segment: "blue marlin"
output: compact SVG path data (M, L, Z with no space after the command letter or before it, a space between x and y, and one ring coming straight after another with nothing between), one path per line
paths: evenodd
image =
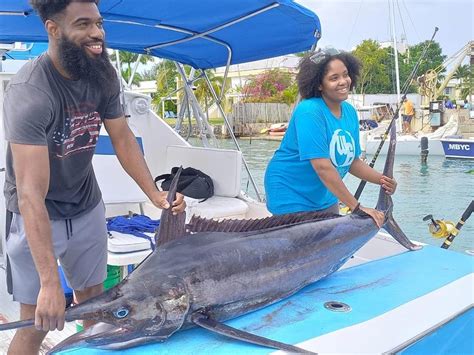
M232 220L216 221L193 217L187 226L184 220L184 214L174 215L167 209L162 215L159 231L156 236L157 248L138 267L119 284L100 295L66 311L66 320L93 320L99 323L66 339L55 347L52 352L81 346L111 349L122 349L142 344L165 341L177 331L197 326L235 339L291 352L306 353L310 352L292 345L265 338L225 325L224 321L259 309L288 297L304 287L335 272L380 230L371 217L360 210L344 216L323 214L316 212L297 213L252 220ZM392 214L393 204L391 198L381 187L376 208L384 212L385 218L383 227L392 237L409 250L415 250L420 248L409 240L394 220ZM390 145L383 174L392 178L396 144L395 129L392 125ZM34 321L29 320L0 325L0 330L32 325ZM168 201L174 200L179 173L171 184Z

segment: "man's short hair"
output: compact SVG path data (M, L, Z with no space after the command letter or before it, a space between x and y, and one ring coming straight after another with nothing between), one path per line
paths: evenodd
M30 0L30 3L33 8L38 14L43 22L44 24L48 19L52 19L62 12L70 3L77 2L83 2L85 3L90 2L94 2L97 6L100 0Z

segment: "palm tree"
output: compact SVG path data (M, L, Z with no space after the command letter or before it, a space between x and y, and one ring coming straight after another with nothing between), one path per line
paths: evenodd
M453 78L459 79L459 83L457 87L460 90L461 94L461 98L465 98L472 93L472 89L474 84L472 76L471 69L470 65L465 64L467 65L463 65L459 66L453 75Z
M128 82L130 78L132 69L130 68L124 68L126 69L122 69L122 76L127 83L129 83ZM143 79L141 75L141 74L136 72L134 75L133 79L131 84L138 86L140 85L140 81L144 80Z
M157 65L156 72L156 82L157 94L154 96L152 101L155 106L156 107L160 108L162 100L169 96L172 92L176 90L176 81L179 74L173 61L169 60L163 60ZM176 104L168 100L165 100L164 107L165 111L171 111L175 112L176 108ZM164 111L160 115L164 116Z
M119 51L119 58L121 65L121 73L123 78L128 82L132 71L132 64L138 60L139 54L126 51ZM149 55L141 55L139 62L142 64L146 64L154 58ZM110 60L115 61L117 56L114 53L110 55ZM134 79L132 84L138 84L141 78ZM137 74L134 75L137 77Z
M156 79L159 66L160 65L155 63L150 69L147 69L143 71L141 75L143 80L151 81Z
M163 60L158 64L156 77L157 87L157 95L154 97L153 102L156 106L160 105L161 101L176 90L176 82L179 75L174 62L169 60ZM194 93L198 101L205 109L208 115L208 110L215 102L204 78L200 78L194 82L195 88ZM206 70L206 73L217 96L220 97L222 90L223 77L216 76L214 70ZM228 80L224 89L225 94L230 88L230 81ZM187 76L191 69L188 65L184 67ZM171 105L170 101L166 101L164 106ZM226 102L224 99L221 106L225 107Z
M206 82L203 78L196 81L195 84L196 86L195 95L198 101L205 109L207 117L209 117L209 109L215 102L210 89ZM224 110L226 106L225 93L227 93L231 87L230 80L227 80L224 89L223 86L223 82L224 78L220 76L215 76L215 70L205 70L208 77L212 87L216 94L219 99L222 95L222 91L224 91L224 95L221 104Z

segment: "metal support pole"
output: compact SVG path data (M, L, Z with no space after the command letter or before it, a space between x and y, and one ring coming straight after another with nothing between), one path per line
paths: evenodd
M120 94L122 105L123 110L125 114L125 116L128 122L128 117L127 115L124 90L124 80L122 76L121 66L121 62L119 56L119 50L115 50L116 61L117 73L119 79L120 87Z
M225 113L217 96L207 75L203 69L202 74L205 79L213 97L220 112L224 119L224 121L235 144L237 148L237 150L241 151L240 146L234 134L233 130ZM247 163L244 156L242 154L242 160L252 185L256 193L257 198L259 202L263 202L258 188L251 173Z
M182 125L188 106L187 95L185 90L181 101L180 102L177 120L176 119L175 131L179 133L181 129Z
M131 72L129 80L127 84L128 88L131 88L132 83L138 67L140 63L140 60L142 56L142 54L139 54L135 63L134 67Z
M211 146L217 147L218 145L217 140L213 132L213 128L209 124L202 111L195 95L192 89L189 84L191 82L193 81L193 71L190 77L191 81L187 77L183 67L180 63L175 62L177 68L184 81L184 88L187 95L188 101L192 108L196 122L198 126L201 140L206 148ZM208 135L209 136L214 144L211 144L208 139Z

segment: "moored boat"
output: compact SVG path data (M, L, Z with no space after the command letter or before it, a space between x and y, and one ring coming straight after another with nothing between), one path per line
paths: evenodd
M421 141L422 137L426 137L430 156L443 156L444 154L443 146L441 140L442 138L452 136L458 132L458 120L456 115L452 115L449 121L443 126L431 133L424 133L420 132L415 135L407 134L397 136L397 155L419 156L422 148ZM378 148L383 137L383 134L386 128L386 124L385 122L378 127L368 131L360 131L360 138L363 151L365 147L366 155L374 155ZM381 156L387 154L387 146L385 143L380 152Z
M288 123L277 123L279 124L275 124L271 125L269 130L268 133L271 136L284 136L288 127Z
M470 138L452 137L447 137L440 140L442 144L444 152L446 158L472 159L474 159L474 138Z

